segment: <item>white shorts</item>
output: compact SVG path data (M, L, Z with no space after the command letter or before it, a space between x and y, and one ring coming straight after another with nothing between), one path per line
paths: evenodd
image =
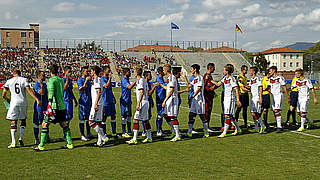
M164 114L170 117L177 117L178 115L178 107L179 109L178 102L179 104L178 99L179 98L172 98L168 100L167 99L164 109L163 114Z
M310 99L298 99L297 107L297 111L300 112L304 112L304 113L308 112L308 106L310 101L308 100Z
M257 98L252 98L250 102L251 112L260 113L261 113L261 104L259 104L259 99Z
M192 99L190 107L190 112L192 112L192 113L200 115L201 114L205 114L205 101L200 100Z
M95 111L94 106L95 105L93 105L90 111L89 120L92 121L102 121L103 117L103 106L101 105L98 106L98 111Z
M274 110L282 110L283 96L282 92L281 94L275 95L271 94L271 109Z
M235 111L236 100L234 99L224 99L224 103L223 101L224 107L224 114L227 115L233 115Z
M27 117L27 106L16 106L10 105L10 106L7 113L6 119L9 120L25 120Z
M140 110L135 112L134 117L134 119L143 121L145 120L149 120L149 102L147 101L142 101L140 106Z

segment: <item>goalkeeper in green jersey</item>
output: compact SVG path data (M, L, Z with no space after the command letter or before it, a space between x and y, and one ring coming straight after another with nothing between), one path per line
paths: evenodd
M48 109L46 113L45 111L45 116L44 120L42 124L41 138L40 143L35 149L36 150L43 151L44 149L44 144L45 144L48 132L49 124L53 123L54 124L59 123L63 130L66 136L67 141L67 145L63 148L72 149L73 149L72 139L71 137L71 133L67 123L66 122L66 107L64 103L63 97L64 89L64 81L56 75L58 75L58 66L54 64L49 67L49 69L51 77L47 83L48 95L49 104L48 102Z

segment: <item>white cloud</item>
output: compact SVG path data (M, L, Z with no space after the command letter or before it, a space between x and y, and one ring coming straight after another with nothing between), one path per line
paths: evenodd
M110 32L112 33L108 33L103 36L107 37L111 37L125 34L124 32Z
M54 11L61 12L69 12L74 10L75 9L75 5L74 3L66 2L62 2L58 4L54 6L53 6L52 10Z
M82 3L80 3L78 7L79 10L95 10L99 7L93 5Z
M190 5L188 4L184 4L181 6L181 10L184 11L188 10L190 7Z
M196 14L193 18L192 20L195 22L199 23L203 23L207 24L216 23L224 19L224 16L220 14L221 15L211 15L207 13L199 13L201 14Z
M220 7L231 6L236 6L248 3L251 0L204 0L203 2L202 0L202 5L207 8L210 9L216 9Z
M92 22L93 20L94 19L86 18L75 18L68 17L64 18L47 18L44 23L41 23L41 27L51 29L49 28L58 29L68 29L72 28L86 25Z
M236 10L233 16L239 18L253 16L261 15L262 13L261 5L259 4L253 4L248 6L247 6L241 9Z
M191 1L189 0L171 0L175 3L189 3Z
M314 31L320 31L320 25L315 25L317 26L313 26L310 28Z
M292 23L296 25L309 24L320 23L320 8L316 9L313 10L313 11L308 14L302 14L304 13L299 14L296 16L295 17L292 21Z
M251 19L247 19L244 21L243 26L247 28L248 29L255 31L263 29L269 26L272 21L272 19L268 17L258 16L259 17L255 17Z
M128 28L138 28L149 27L153 27L165 25L169 25L172 21L176 22L177 21L181 21L183 18L184 17L183 12L179 12L181 13L177 13L166 15L165 14L161 16L158 18L148 20L144 21L126 22L121 25Z
M5 12L4 15L5 20L13 20L11 19L17 20L18 18L18 16L16 15L13 16L11 13L12 12Z

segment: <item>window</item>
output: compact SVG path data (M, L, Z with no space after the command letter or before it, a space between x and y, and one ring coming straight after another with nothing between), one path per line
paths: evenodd
M22 42L21 45L22 48L26 48L26 44L27 46L26 42Z
M29 43L29 48L32 48L32 42Z
M21 32L21 37L26 37L26 32Z
M299 62L296 62L296 67L299 67Z
M297 55L296 58L299 59L299 55Z
M290 63L290 67L293 67L293 63L291 61Z
M290 59L294 58L293 57L293 55L290 55Z
M6 32L6 37L10 37L10 32Z
M283 55L283 58L286 59L286 55Z
M283 65L283 67L286 67L286 62L284 62Z
M29 32L29 38L33 37L32 36L32 32Z
M274 56L273 54L273 58L274 60Z

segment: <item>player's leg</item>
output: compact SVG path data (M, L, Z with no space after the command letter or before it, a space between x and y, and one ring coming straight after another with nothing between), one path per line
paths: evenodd
M104 134L106 134L106 120L108 116L108 114L107 109L108 111L107 106L103 106L103 115L102 122L101 123Z
M196 114L192 112L189 112L189 115L188 128L187 136L192 137L192 131L195 121L196 118Z
M86 138L84 130L85 126L85 117L84 106L83 106L79 104L79 127L81 136L81 140L86 141L88 141L87 136Z
M40 122L40 118L41 120L43 119L43 115L42 114L44 113L41 113L41 106L40 108L39 106L40 109L37 108L39 107L35 107L34 106L33 121L33 129L35 141L35 145L38 145L40 143L39 136L39 127L41 123Z
M152 141L151 126L149 120L145 120L144 122L144 126L146 127L144 127L146 131L147 137L143 142L143 143L152 142Z
M277 126L277 131L278 133L281 132L282 126L281 114L279 109L275 109L274 112L275 117Z
M176 141L181 140L179 132L179 124L178 120L176 116L172 117L171 118L173 127L175 132L175 136L171 141L171 142L175 142Z
M145 123L143 120L141 124L142 126L142 137L145 137L146 135L146 131L145 126L144 122Z
M208 122L206 118L205 114L201 114L199 115L201 120L202 120L204 133L204 137L209 137L208 128Z
M163 115L163 111L162 104L157 104L157 113L156 122L157 132L157 136L162 136L162 131Z
M255 132L259 132L259 121L258 123L259 118L256 112L252 111L251 110L251 114L253 118L255 126Z
M208 132L213 132L210 127L210 123L212 110L213 104L212 102L208 102L208 104L206 100L205 105L205 119L207 120L208 126Z
M224 120L225 119L223 134L222 132L222 134L218 136L218 138L222 138L226 136L228 130L231 122L231 116L229 114L225 114Z
M65 133L67 143L66 148L71 149L73 149L73 144L71 135L71 131L67 122L65 121L63 122L61 122L59 123L62 129L63 129L64 135Z
M247 118L247 107L249 106L243 106L242 110L242 114L244 122L244 127L247 128L248 127Z
M308 113L304 112L301 112L300 116L301 114L301 125L299 129L296 131L301 132L305 130L305 126L304 126L306 122L306 114Z
M133 138L130 140L125 142L130 145L131 144L137 144L137 138L139 130L139 120L137 119L133 119Z
M111 104L110 106L111 110L110 114L111 118L111 122L112 136L115 137L117 136L116 125L116 113L115 104Z
M11 144L7 147L10 148L15 148L16 146L16 141L17 125L17 121L15 120L10 120L10 126L11 140Z
M128 115L126 120L127 126L127 128L128 134L132 134L131 120L132 112L131 107L131 103L128 107Z
M126 116L121 116L121 120L122 130L122 136L125 136L126 133L127 135L126 130Z
M48 123L44 121L42 124L42 126L40 138L40 142L39 147L38 145L39 150L44 150L44 146L47 141L48 134L49 130L48 131L49 127L49 123Z
M24 146L23 138L25 129L26 129L26 119L22 119L21 121L20 119L20 129L19 144L22 146Z

